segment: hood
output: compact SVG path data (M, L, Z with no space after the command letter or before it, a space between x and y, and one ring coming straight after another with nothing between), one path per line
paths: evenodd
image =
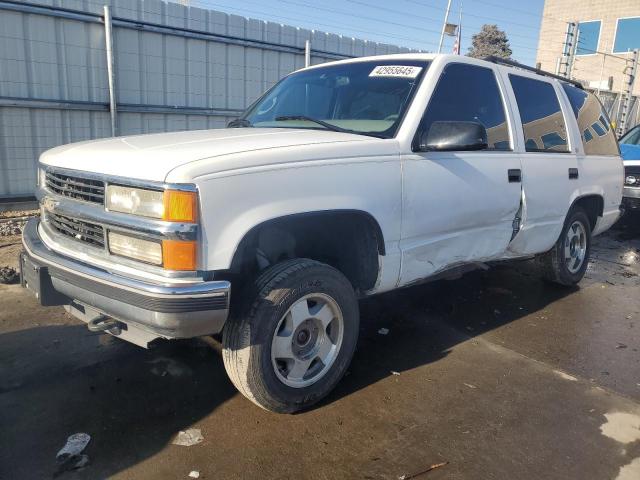
M145 180L164 181L170 171L185 164L199 160L252 151L308 145L371 140L371 137L325 130L277 128L233 128L225 129L190 131L120 137L82 142L57 147L43 153L40 158L41 163L52 166ZM215 161L224 162L224 158Z
M628 144L620 144L621 156L627 165L627 160L640 160L640 145ZM634 162L635 165L638 162Z

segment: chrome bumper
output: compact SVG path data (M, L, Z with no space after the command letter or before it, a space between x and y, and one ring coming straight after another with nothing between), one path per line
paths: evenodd
M72 313L86 321L91 319L78 313L93 312L113 318L135 330L142 330L148 338L188 338L221 332L228 315L230 291L230 281L201 281L190 283L149 283L115 274L59 254L48 248L41 239L38 232L39 219L31 219L25 227L23 234L24 255L21 262L23 286L32 289L43 304L47 304L41 289L51 285L55 297L69 300L55 303L72 305Z
M640 187L626 187L626 185L623 189L623 197L632 198L640 198Z
M640 209L640 187L623 187L623 196L622 203L624 207L627 211Z

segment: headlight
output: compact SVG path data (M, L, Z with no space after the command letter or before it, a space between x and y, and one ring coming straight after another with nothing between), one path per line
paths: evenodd
M106 193L106 208L111 211L161 219L169 221L188 222L195 222L197 217L197 197L195 192L174 190L159 191L127 187L115 185L108 185Z
M196 270L197 266L197 253L196 242L192 241L165 240L159 241L147 240L128 235L110 231L108 235L109 250L112 254L151 264L160 266L170 270Z
M162 218L164 213L164 203L163 192L151 190L133 188L115 185L108 185L106 195L106 208L111 211L131 214L155 218Z
M627 175L625 179L625 185L633 186L637 186L640 185L640 179L637 177L633 175Z
M162 247L161 243L153 241L145 240L139 238L112 232L108 232L109 250L113 254L156 265L162 265L163 262Z

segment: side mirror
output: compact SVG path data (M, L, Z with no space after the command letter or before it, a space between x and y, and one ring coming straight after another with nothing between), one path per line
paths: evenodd
M487 134L485 127L481 123L470 121L435 121L431 125L428 131L422 133L419 140L419 151L469 151L486 149L488 145Z
M236 119L229 121L227 125L227 128L232 128L251 127L251 122L248 121L248 120L241 118L236 118Z

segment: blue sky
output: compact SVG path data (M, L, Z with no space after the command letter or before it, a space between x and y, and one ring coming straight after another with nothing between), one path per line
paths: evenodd
M448 0L325 0L321 1L307 0L187 0L182 2L245 16L376 41L431 51L437 50L441 27ZM462 52L466 52L471 43L471 35L478 32L484 23L495 23L507 33L513 52L513 58L525 64L534 65L540 24L544 0L528 0L524 3L511 0L463 0L462 17ZM449 22L458 23L460 0L453 0ZM446 36L443 52L451 52L454 39Z

